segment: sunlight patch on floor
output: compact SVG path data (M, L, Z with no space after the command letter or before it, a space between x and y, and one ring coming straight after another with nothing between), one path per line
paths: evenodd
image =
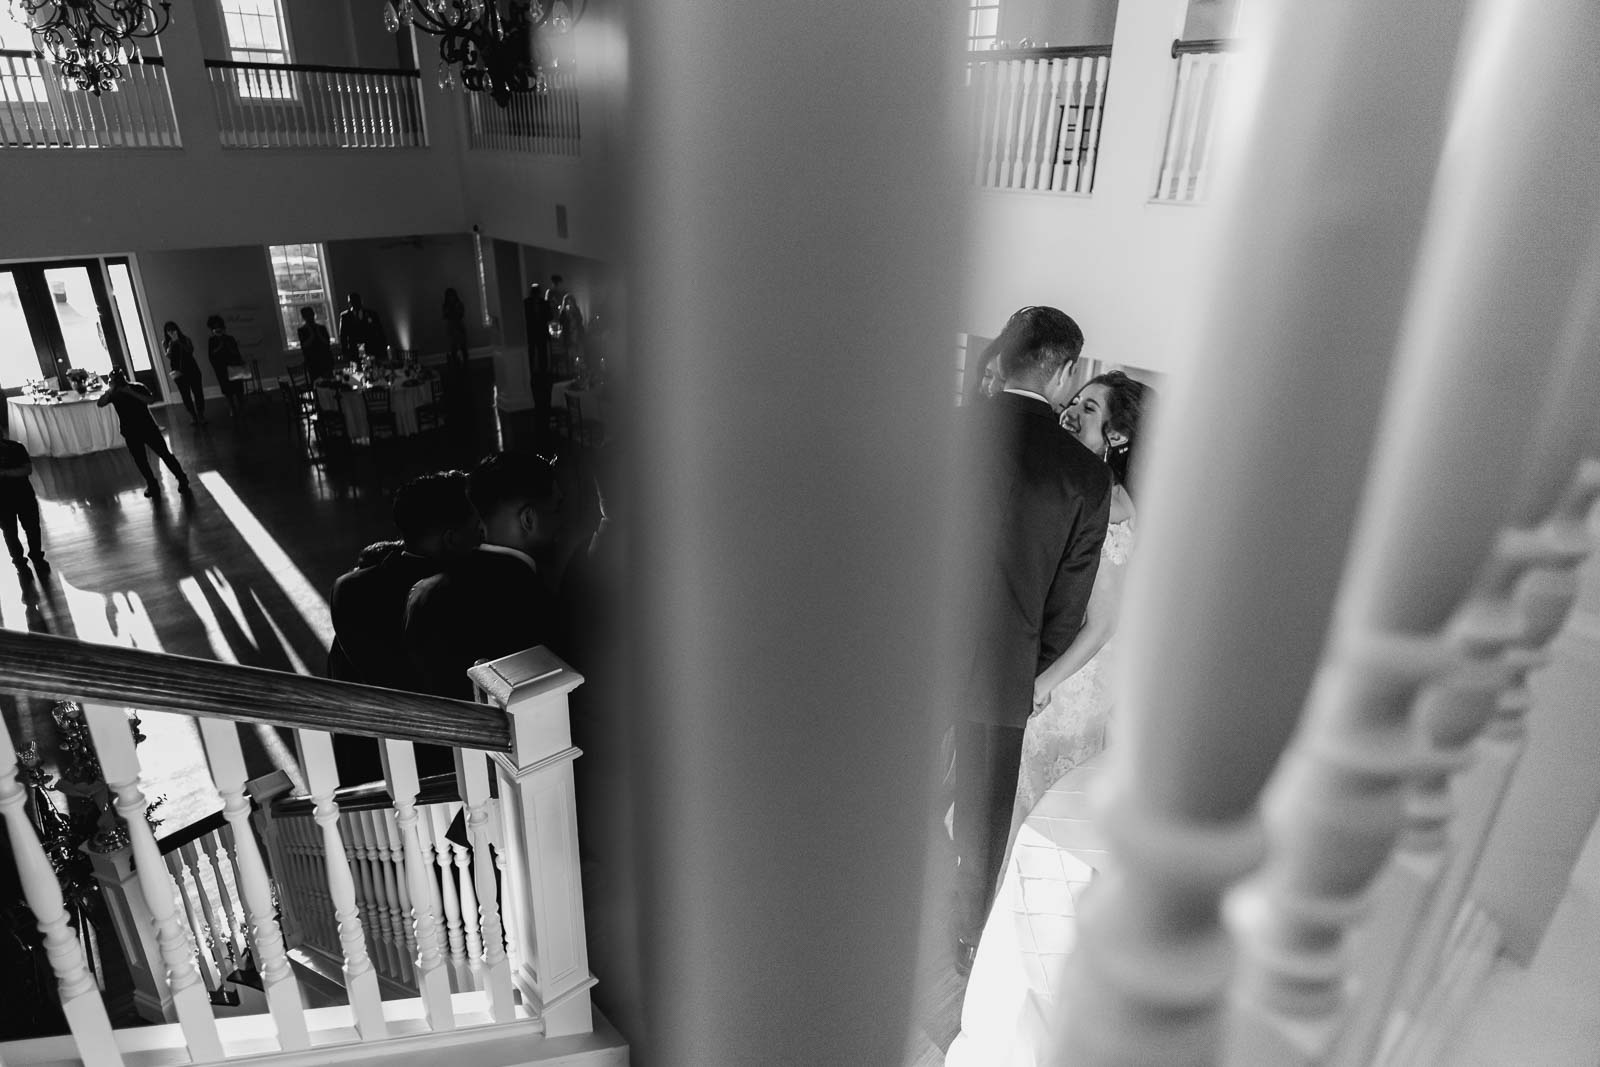
M291 603L324 646L332 644L333 628L327 602L219 473L208 470L198 476L218 508L234 526L267 572L279 585Z

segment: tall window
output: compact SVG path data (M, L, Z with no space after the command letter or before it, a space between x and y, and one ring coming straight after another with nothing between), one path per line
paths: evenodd
M219 0L229 51L229 58L237 62L278 65L291 62L286 28L279 0ZM235 71L239 95L249 98L288 98L293 95L288 72Z
M310 306L317 310L319 320L332 332L335 328L324 250L319 243L268 246L277 296L281 322L286 344L291 349L299 347L298 328L301 322L301 307Z
M979 51L991 49L996 39L998 27L999 0L970 0L968 47L969 51Z

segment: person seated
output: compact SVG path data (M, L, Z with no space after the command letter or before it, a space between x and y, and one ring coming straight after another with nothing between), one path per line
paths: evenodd
M403 646L405 603L413 585L438 573L449 561L471 553L480 541L479 521L467 496L467 478L459 471L423 475L404 484L395 497L393 519L403 538L400 550L377 553L376 563L347 572L336 581L329 601L336 640L346 659L354 682L391 689L421 691Z
M441 696L472 699L472 687L465 674L474 664L555 641L558 613L554 596L541 577L535 559L558 534L560 493L550 464L538 457L499 452L484 459L468 474L468 494L483 524L484 544L475 552L455 560L437 575L421 581L412 589L405 613L405 644L413 669L425 691Z

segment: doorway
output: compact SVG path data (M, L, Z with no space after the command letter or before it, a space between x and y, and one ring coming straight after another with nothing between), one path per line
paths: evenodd
M0 394L15 395L31 380L43 379L58 388L65 386L64 375L71 369L84 369L104 376L117 368L146 385L158 398L162 396L128 259L123 257L0 265Z

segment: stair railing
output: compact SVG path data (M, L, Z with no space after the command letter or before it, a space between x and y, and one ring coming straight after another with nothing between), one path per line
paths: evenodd
M29 1062L79 1059L92 1067L121 1064L132 1049L169 1048L199 1062L316 1048L321 1063L360 1058L366 1042L418 1040L459 1029L451 1047L486 1041L590 1034L593 1028L583 906L578 872L568 695L583 679L545 649L532 649L472 669L478 702L454 701L157 653L0 631L8 688L27 697L80 699L112 798L130 839L125 863L113 869L118 892L111 905L133 966L150 971L144 999L173 1025L115 1031L66 919L54 873L25 814L10 733L0 728L0 803L26 898L39 921L71 1034L31 1043ZM129 711L136 708L196 714L223 813L163 853L148 823ZM310 799L290 804L263 852L253 827L238 722L295 728ZM332 731L380 740L388 801L341 810ZM290 961L285 923L297 938L319 944L340 966L349 1004L309 1011ZM269 1017L217 1018L210 997L248 950L259 972ZM457 802L423 791L414 752L416 742L455 748ZM408 976L402 998L384 1000L378 978L388 972ZM458 804L468 846L444 836Z

